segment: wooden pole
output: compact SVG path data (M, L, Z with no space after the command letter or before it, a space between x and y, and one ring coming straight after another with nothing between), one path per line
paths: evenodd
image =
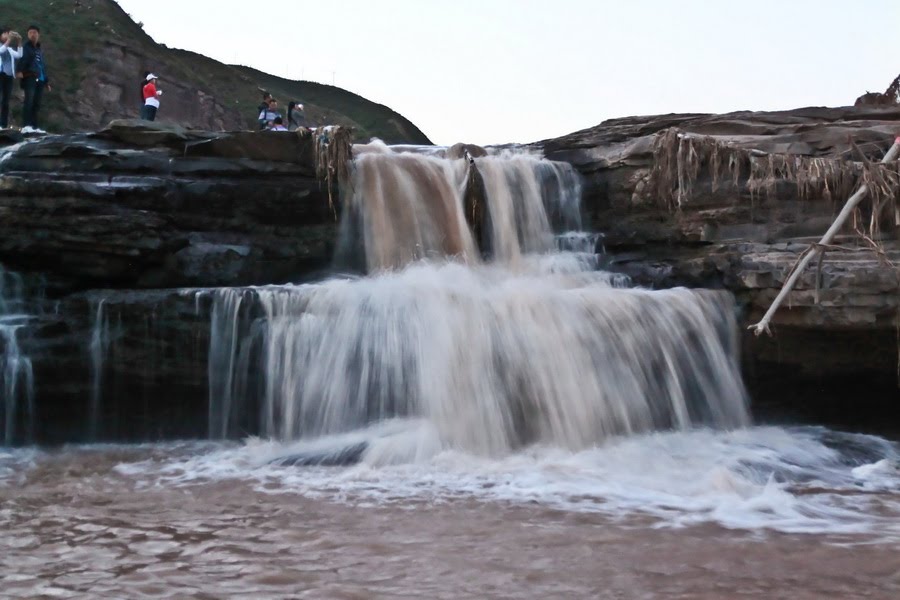
M823 247L829 245L859 203L864 199L868 192L868 186L864 183L848 200L839 214L835 219L831 226L818 243L811 245L804 257L800 260L769 309L758 323L749 327L758 336L765 332L771 334L769 324L775 313L794 286L806 268L815 258L821 254ZM881 162L883 164L892 162L900 156L900 137L898 137Z

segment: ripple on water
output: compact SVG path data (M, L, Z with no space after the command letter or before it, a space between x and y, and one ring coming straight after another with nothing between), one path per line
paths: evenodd
M296 446L252 440L245 444L164 444L135 448L74 448L35 455L13 467L13 477L0 486L2 589L12 597L173 597L238 595L336 597L357 592L371 598L428 594L433 597L484 597L485 590L516 597L593 597L617 590L626 595L692 595L714 579L723 595L755 594L773 598L790 589L793 599L865 590L887 598L900 582L893 558L900 539L897 445L877 438L839 434L815 428L756 428L731 432L694 431L615 440L602 447L576 453L550 448L535 448L495 460L445 451L416 463L325 468L276 467L270 458L296 451ZM90 463L90 468L71 469L78 462ZM90 486L79 485L87 470Z

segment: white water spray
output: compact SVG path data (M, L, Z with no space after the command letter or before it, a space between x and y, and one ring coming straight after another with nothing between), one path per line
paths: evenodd
M25 423L25 440L29 437L34 418L34 377L31 359L20 350L19 333L34 317L28 313L24 282L18 274L8 272L0 266L0 407L3 424L1 443L6 446L14 443L20 435L19 427L20 421Z
M537 443L580 449L596 444L609 436L658 429L686 429L702 423L729 428L749 423L737 359L736 329L730 296L722 294L674 290L658 292L613 287L616 279L606 273L581 270L574 256L567 272L548 273L537 260L529 271L514 273L499 267L471 268L456 264L414 266L398 273L357 280L337 280L311 285L218 291L213 328L211 431L217 437L231 432L238 415L257 410L262 433L285 440L342 433L394 418L427 420L439 438L436 447L459 449L482 455L501 455L521 446Z
M660 429L687 429L703 424L726 428L747 425L746 399L739 372L733 302L729 295L678 290L655 292L625 288L627 278L597 271L596 238L574 230L580 226L580 179L571 166L505 150L468 161L417 153L395 152L382 144L371 144L355 153L352 199L345 205L343 243L359 240L367 269L377 276L310 285L218 290L214 302L210 359L209 435L220 439L253 430L283 440L320 438L394 422L396 427L369 429L380 442L354 446L371 453L385 448L384 438L403 441L386 451L387 461L449 449L496 457L535 443L583 450L611 436ZM471 169L476 169L483 191L486 230L482 250L494 260L491 266L482 265L463 212L464 199L473 180Z

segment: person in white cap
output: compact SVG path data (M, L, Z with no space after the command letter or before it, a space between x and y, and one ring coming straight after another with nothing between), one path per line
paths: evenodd
M162 91L158 90L156 86L158 78L154 73L148 73L145 77L145 84L142 89L142 94L144 102L141 112L141 119L149 121L155 121L156 114L160 105L159 98L162 94Z

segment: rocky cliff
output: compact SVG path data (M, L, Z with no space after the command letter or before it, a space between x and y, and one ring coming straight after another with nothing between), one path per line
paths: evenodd
M0 261L18 270L42 272L55 287L67 291L98 287L140 288L278 283L327 265L336 231L336 214L321 183L316 179L313 136L267 132L216 134L131 122L116 122L98 133L30 138L6 149L0 164Z
M225 285L249 285L298 281L329 267L337 234L337 208L331 205L327 187L318 177L313 135L271 132L233 133L197 132L167 125L122 121L96 133L26 138L8 132L0 157L0 264L24 277L0 273L0 329L5 335L0 337L0 363L29 361L35 386L34 419L29 419L21 384L17 396L17 410L5 441L55 441L185 436L205 429L206 359L209 342L209 297L202 288ZM11 315L27 326L2 328ZM12 339L20 355L10 356ZM10 419L8 406L1 420Z
M572 162L587 179L586 207L594 229L603 233L609 267L629 273L640 283L660 287L683 285L730 289L742 304L744 325L757 322L775 297L802 252L821 237L856 186L874 174L880 182L875 204L867 201L818 266L807 271L773 321L774 337L745 335L745 352L750 383L772 394L771 385L786 376L794 380L793 393L813 397L841 388L846 396L878 394L896 400L898 393L898 331L900 327L900 230L898 165L880 169L872 164L878 162L900 132L900 108L812 108L770 113L742 112L722 115L686 114L618 119L557 139L537 144L550 158Z
M6 442L173 437L205 431L210 325L216 286L279 283L315 277L330 266L339 212L317 176L317 141L308 135L277 133L208 133L161 125L117 122L100 132L24 139L8 133L0 157L0 264L24 275L15 280L0 272L0 359L29 357L35 398L19 397ZM837 406L839 416L871 399L877 400L879 418L896 413L900 243L897 238L895 165L883 170L868 164L882 155L900 128L899 110L809 109L779 113L739 113L728 115L676 115L622 119L538 145L549 157L574 164L586 178L585 211L595 231L602 231L607 267L630 274L638 283L659 287L682 285L730 290L738 298L744 325L755 322L771 302L800 253L828 227L848 192L865 179L878 184L877 205L868 204L856 219L861 231L877 244L878 253L851 229L829 249L820 267L806 274L774 321L774 337L744 336L745 371L758 407L769 399L793 406Z

